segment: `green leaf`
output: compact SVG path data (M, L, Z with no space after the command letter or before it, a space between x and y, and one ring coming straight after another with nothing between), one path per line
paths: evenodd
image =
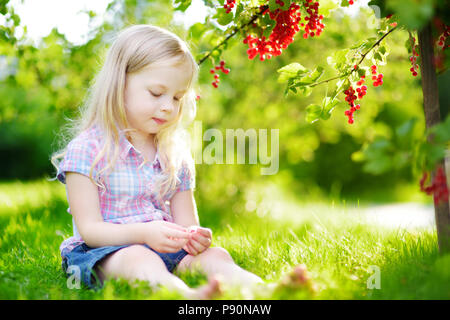
M409 164L410 162L410 153L406 152L398 152L394 154L392 162L393 162L393 167L397 170L399 170L403 168Z
M442 145L438 145L432 144L425 142L421 147L420 152L424 154L427 164L428 162L428 167L434 167L434 165L445 157L445 147Z
M351 49L345 49L335 52L331 57L330 55L327 59L327 63L339 71L346 65L347 60L346 56L350 50Z
M278 80L279 84L287 81L291 78L294 78L299 75L306 73L308 70L300 64L298 63L292 63L290 64L285 66L277 70L278 73L280 73Z
M306 97L308 97L312 92L312 88L308 86L303 86L305 87L300 87L299 90L302 95Z
M391 141L390 141L383 137L377 137L373 143L367 146L367 148L363 151L366 162L363 168L364 171L369 173L376 174L381 174L388 171L392 168L392 157L393 147Z
M276 2L276 0L270 0L269 3L269 8L271 12L272 12L279 8L279 6Z
M374 59L381 62L383 61L383 59L379 52L376 52L374 55Z
M216 18L218 23L223 26L227 25L233 21L233 14L231 13L226 13L226 10L222 7L221 7L217 9L216 14L212 17L215 18Z
M349 7L349 3L348 0L341 0L340 5L342 7Z
M319 66L316 69L310 72L305 76L300 78L298 82L294 83L296 87L309 85L314 83L323 75L324 71L323 67Z
M418 120L417 118L413 118L413 119L407 121L400 126L396 128L395 132L398 146L402 148L403 149L410 149L412 143L414 127Z
M359 66L357 71L360 79L362 75L363 77L367 72L368 68L363 68Z
M325 97L323 103L323 111L321 115L322 120L326 120L330 118L332 112L335 107L339 102L339 101L340 100L329 97Z
M322 112L322 106L314 104L312 104L305 108L307 113L306 116L306 121L312 123L318 120L319 120L320 116Z
M192 0L176 0L174 1L175 9L176 10L180 11L185 12L187 8L191 5Z
M239 17L244 10L244 6L240 1L236 8L236 12L235 13L236 17Z
M196 39L200 39L204 32L208 30L207 29L206 26L202 23L194 23L189 29L189 33L190 37Z
M391 158L385 155L380 154L379 156L373 158L364 165L363 168L364 171L370 173L377 175L384 173L388 171L392 168L392 163Z
M447 144L450 140L450 116L449 114L444 122L438 124L434 126L428 130L429 134L434 134L434 138L433 141L437 143Z

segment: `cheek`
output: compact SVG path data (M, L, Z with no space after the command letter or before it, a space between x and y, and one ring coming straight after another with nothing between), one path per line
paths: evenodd
M153 114L153 110L154 108L151 99L147 98L137 97L132 98L134 99L129 99L126 101L125 108L128 116L136 118L142 117L149 116Z

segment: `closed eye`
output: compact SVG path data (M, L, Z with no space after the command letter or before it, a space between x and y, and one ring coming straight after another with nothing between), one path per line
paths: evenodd
M159 97L163 94L156 94L149 90L150 94L154 96L155 97ZM174 97L175 102L176 101L179 101L180 99L181 98Z
M162 95L160 94L156 94L151 91L148 91L155 97L159 97Z

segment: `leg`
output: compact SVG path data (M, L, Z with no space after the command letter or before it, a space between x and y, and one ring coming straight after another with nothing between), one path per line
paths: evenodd
M302 264L296 266L277 283L270 283L266 284L261 278L254 274L243 269L234 263L233 259L225 249L214 247L206 250L196 256L188 255L182 260L178 266L178 271L182 271L188 269L199 269L205 272L208 276L220 274L228 283L237 286L245 286L260 294L271 295L275 290L289 287L299 289L306 288L314 292L318 289L308 276L306 266Z
M205 272L209 276L218 274L232 284L237 285L251 286L264 283L262 279L256 275L243 269L234 263L233 259L225 249L218 247L211 247L196 256L188 255L182 259L176 270L181 271L188 269L199 269Z
M132 246L121 249L101 260L97 265L95 270L98 274L101 280L119 277L129 280L141 280L148 281L151 286L163 285L169 289L178 291L189 299L200 299L207 298L216 291L217 284L213 282L208 283L207 285L198 289L189 288L183 281L168 271L163 261L157 254L145 247L140 245L132 245Z

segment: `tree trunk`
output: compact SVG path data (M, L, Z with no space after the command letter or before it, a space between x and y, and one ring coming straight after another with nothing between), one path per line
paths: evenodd
M422 84L424 104L424 110L427 129L439 123L440 121L439 98L437 82L437 78L433 62L434 56L433 49L434 45L432 37L431 22L418 32L421 61L421 66ZM435 219L436 223L439 248L441 254L448 253L450 252L450 220L449 201L441 201L437 206L435 203ZM445 159L441 160L436 166L443 166L444 171L445 173ZM432 180L436 173L435 169L431 175ZM430 141L434 138L430 135L429 140Z

